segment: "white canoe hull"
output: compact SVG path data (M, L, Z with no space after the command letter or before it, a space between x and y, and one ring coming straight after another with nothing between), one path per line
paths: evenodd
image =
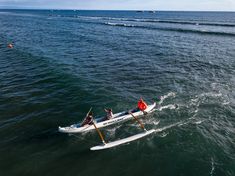
M95 123L97 127L98 128L102 128L111 125L121 122L127 121L128 120L133 119L132 115L127 113L127 111L125 111L120 113L114 114L114 115L112 119L99 122L97 122ZM66 127L59 127L59 132L66 133L80 133L91 130L95 129L94 125L86 125L81 127L79 122L79 124L74 124L70 126ZM149 104L145 112L150 113L151 113L155 111L156 103L154 103L150 105ZM131 113L136 117L141 116L145 114L141 111L138 111L136 112ZM123 114L125 115L122 115Z
M148 131L147 131L131 136L126 138L111 142L104 144L103 144L96 146L90 148L90 150L102 150L115 147L120 145L123 144L139 139L151 134L155 132L155 130L153 129Z

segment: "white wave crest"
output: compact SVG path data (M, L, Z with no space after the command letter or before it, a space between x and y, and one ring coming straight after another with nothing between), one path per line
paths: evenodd
M118 26L131 27L135 27L135 25L122 23L114 23L108 22L104 24L107 24L105 25Z
M176 109L177 107L177 105L169 104L170 105L162 106L157 110L162 111L164 109Z
M176 94L173 92L169 92L168 94L160 97L159 105L160 104L162 104L165 99L169 97L175 97Z

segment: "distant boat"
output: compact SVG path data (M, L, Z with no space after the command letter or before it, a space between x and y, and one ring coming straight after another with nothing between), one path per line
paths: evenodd
M139 10L135 12L142 13L145 11L141 10Z
M156 11L149 11L149 13L156 13Z

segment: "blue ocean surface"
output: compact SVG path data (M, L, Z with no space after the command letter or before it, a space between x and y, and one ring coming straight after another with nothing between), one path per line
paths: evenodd
M139 176L235 176L235 12L222 12L120 11L42 10L0 10L0 176L18 175L37 176L65 175L92 176ZM95 116L105 116L104 108L112 107L113 113L135 108L140 97L144 98L149 104L161 98L159 109L153 113L141 119L147 129L157 129L158 132L139 140L107 150L95 152L88 149L93 146L102 144L96 131L71 135L63 134L58 132L58 126L67 126L82 121L91 106ZM127 122L100 129L107 141L113 141L143 132L138 124L133 120ZM13 48L6 47L8 43L13 43Z

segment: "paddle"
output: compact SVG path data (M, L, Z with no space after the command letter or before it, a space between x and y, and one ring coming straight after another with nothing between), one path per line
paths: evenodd
M139 123L141 128L146 131L147 131L144 126L142 122L130 112L128 113L131 114L134 119Z
M93 107L91 107L86 116L87 117L90 112L91 112L92 108Z
M93 117L92 116L92 121L94 126L100 137L104 145L106 144L106 143L103 136L101 132L97 127L95 124Z
M92 109L92 108L91 106L90 110L89 110L81 124L83 124L86 119L87 115L88 116Z

